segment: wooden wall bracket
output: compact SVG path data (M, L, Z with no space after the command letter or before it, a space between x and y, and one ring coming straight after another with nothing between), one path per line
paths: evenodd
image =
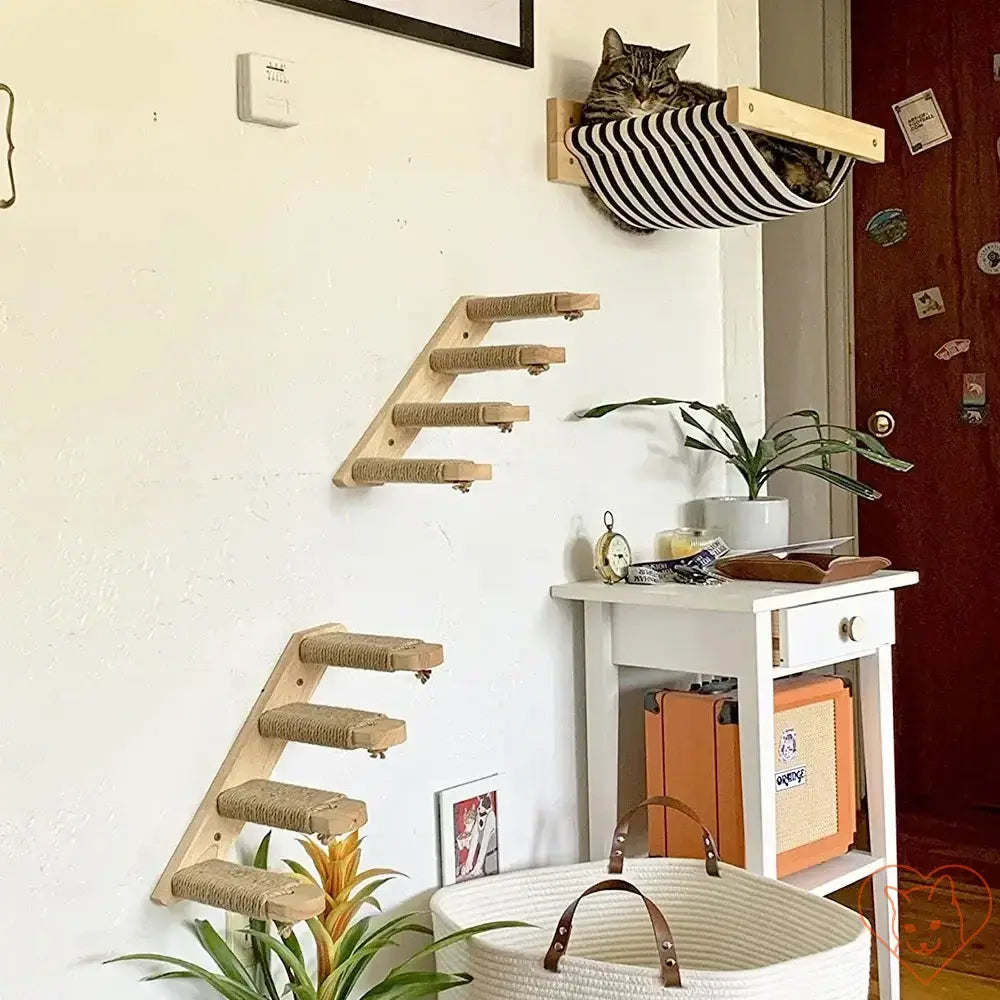
M504 402L476 403L440 403L459 375L501 370L523 370L537 375L566 360L564 348L519 344L481 347L494 323L555 316L576 320L585 312L601 308L599 295L557 292L497 297L460 297L411 366L332 479L338 487L349 488L379 485L389 482L450 484L466 492L473 482L491 479L491 467L467 460L409 459L403 458L423 427L496 427L509 432L515 423L529 420L529 408Z
M866 163L883 163L886 153L884 129L746 87L734 86L727 90L726 117L730 125L842 154ZM564 142L568 130L581 124L582 105L577 102L549 97L546 106L547 175L549 181L585 187L590 186L582 168Z
M281 784L268 780L288 741L364 750L377 757L406 740L405 722L375 713L313 705L309 701L329 665L386 672L410 671L422 679L444 659L441 645L415 640L348 633L342 624L329 624L293 634L157 883L150 898L158 904L169 905L185 897L218 906L230 883L237 898L241 898L240 882L261 882L260 874L237 865L205 864L224 860L246 822L258 822L328 838L353 831L368 822L365 804L338 793ZM284 877L271 872L274 877L264 882L276 893L265 910L273 920L303 919L324 912L324 893L315 893L281 882ZM247 913L230 902L225 907Z

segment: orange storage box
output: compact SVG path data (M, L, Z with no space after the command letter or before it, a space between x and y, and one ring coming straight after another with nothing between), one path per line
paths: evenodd
M774 741L778 848L777 873L781 878L848 852L856 835L854 722L851 692L845 681L837 677L802 677L775 683L775 728ZM671 795L688 803L702 818L715 837L721 859L731 864L744 867L745 855L740 765L738 704L734 685L719 690L707 685L693 692L662 691L647 695L645 720L648 795ZM702 857L703 847L699 830L680 815L654 806L649 813L649 854L656 857Z

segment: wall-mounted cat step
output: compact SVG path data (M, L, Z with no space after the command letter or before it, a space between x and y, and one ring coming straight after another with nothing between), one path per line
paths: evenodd
M885 158L885 130L744 87L732 87L723 101L599 124L581 125L581 104L553 98L547 102L547 165L549 181L592 187L614 214L636 229L723 228L767 222L827 205L842 191L856 162L883 163ZM752 143L747 132L756 132L816 148L830 181L831 197L813 202L793 192Z
M512 430L514 423L527 421L530 417L529 406L518 406L503 402L489 403L409 403L397 404L394 408L392 418L393 424L398 427L498 427L502 432Z
M367 822L366 804L339 793L268 781L288 741L352 750L364 750L376 757L405 741L405 722L378 713L311 704L309 700L329 665L386 672L411 672L424 680L443 660L443 647L416 639L348 633L342 625L332 624L294 634L282 654L152 893L152 900L165 906L186 898L251 916L291 923L323 912L324 895L292 878L232 864L223 861L246 821L329 838L354 831Z
M430 368L437 373L455 375L490 371L513 370L525 370L534 376L549 370L551 365L565 363L566 354L564 348L535 345L499 345L490 347L438 349L431 352L429 360Z
M565 348L523 344L480 346L494 323L559 316L572 320L600 307L599 295L556 292L496 297L464 297L458 300L336 473L333 483L342 488L366 487L391 483L420 484L448 484L466 493L474 482L491 480L492 466L463 459L408 459L404 456L423 427L497 427L509 432L515 423L530 420L529 407L507 403L441 403L457 376L487 371L524 370L537 375L565 361Z
M320 915L325 911L326 895L319 886L305 883L294 876L271 872L218 860L210 860L180 870L173 879L177 897L255 918L290 924Z

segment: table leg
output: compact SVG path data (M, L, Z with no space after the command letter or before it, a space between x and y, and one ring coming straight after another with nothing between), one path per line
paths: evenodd
M742 789L745 836L745 866L749 871L776 879L777 843L774 758L774 709L773 662L770 613L755 615L754 668L742 674L738 683L738 696Z
M618 818L619 710L619 686L618 669L611 659L611 606L604 603L584 602L587 750L587 781L589 812L589 847L591 860L608 859L613 834Z
M876 934L881 940L876 944L880 1000L901 1000L899 956L881 942L898 942L898 928L893 926L895 908L890 904L898 884L893 714L891 646L883 646L874 654L860 660L860 696L872 855L884 859L885 867L873 877L874 910Z

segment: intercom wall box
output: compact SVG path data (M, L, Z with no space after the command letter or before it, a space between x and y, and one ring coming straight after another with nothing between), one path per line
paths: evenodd
M295 111L294 63L287 60L257 53L242 53L237 58L237 104L238 116L242 121L282 128L288 128L299 124Z

